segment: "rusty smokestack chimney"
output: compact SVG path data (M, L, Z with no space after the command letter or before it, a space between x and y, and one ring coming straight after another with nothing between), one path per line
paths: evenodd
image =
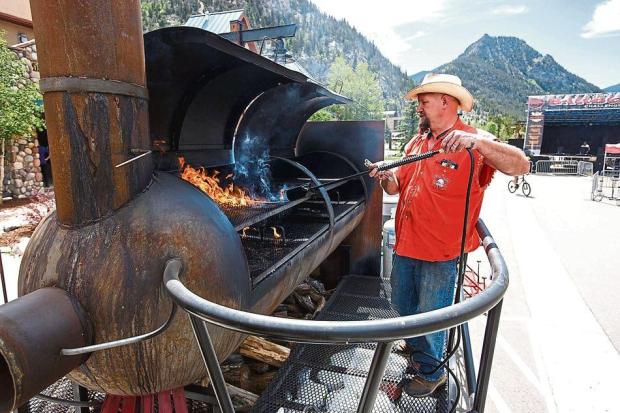
M102 0L31 0L33 22L39 53L41 81L54 175L58 219L64 227L79 227L98 221L124 205L147 186L151 178L153 169L150 156L144 156L121 167L116 166L150 149L143 38L139 0L116 1Z
M48 324L63 340L49 341L47 330L28 338L32 349L41 341L50 345L45 355L60 354L61 349L109 342L150 332L161 326L170 315L172 303L162 284L163 269L170 256L183 260L185 281L203 296L235 308L249 308L249 276L239 237L230 224L223 226L221 212L213 201L201 192L172 174L160 173L154 178L151 156L139 156L150 149L144 51L139 0L31 0L31 6L37 43L54 173L57 210L41 222L33 234L22 259L18 285L20 297L13 306L0 311L0 413L24 402L47 384L65 374L87 388L115 395L148 395L190 384L205 376L206 372L187 317L176 316L163 334L140 343L93 352L83 358L73 357L47 375L23 375L40 357L28 350L15 363L12 356L21 350L23 341L1 323L3 314L28 325L30 315L27 298L48 286L81 309L68 321L61 315ZM219 358L224 359L242 339L241 335L221 329L210 330ZM55 303L42 303L39 310L55 314ZM10 394L4 394L1 389L8 385L14 386ZM85 328L76 324L83 318L87 318ZM85 330L92 328L92 338ZM48 364L58 361L51 357Z

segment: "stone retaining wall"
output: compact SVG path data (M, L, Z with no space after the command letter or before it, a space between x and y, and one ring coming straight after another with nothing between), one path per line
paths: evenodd
M5 142L5 157L3 191L3 196L10 196L14 198L25 198L37 194L39 190L43 187L43 180L41 171L38 147L38 141L30 137L21 137ZM34 39L27 42L10 47L28 67L28 71L24 76L35 83L39 83L40 75L38 69L36 45Z
M35 139L30 141L22 138L6 142L5 147L6 154L5 161L5 173L4 186L5 194L17 198L25 198L36 194L43 188L43 177L41 171L38 147L38 141Z

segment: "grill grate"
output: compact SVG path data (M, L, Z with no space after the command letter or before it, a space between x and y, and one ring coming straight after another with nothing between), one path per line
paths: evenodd
M237 206L221 204L219 207L229 219L234 227L238 230L251 225L263 219L263 217L268 217L273 213L277 213L280 208L286 205L285 203L262 203L249 206Z
M252 411L256 413L271 412L318 412L341 413L356 411L376 345L372 343L351 345L326 345L306 344L295 346L288 360L255 405ZM391 307L389 301L391 290L388 280L371 277L351 276L344 278L324 309L316 319L323 320L363 320L395 317L396 313ZM397 412L418 412L439 413L448 411L448 385L443 386L432 397L422 398L412 398L404 393L398 402L393 402L386 391L394 387L403 377L412 378L404 372L408 363L405 357L393 351L390 357L375 404L374 412L388 413Z
M289 255L302 248L316 235L328 229L328 227L325 223L317 222L309 222L305 223L295 222L292 217L287 217L277 216L281 219L276 220L275 217L261 223L261 229L247 231L248 236L241 236L242 246L246 252L251 280L257 282L261 276L271 268L277 267L281 261L285 260ZM279 233L284 229L284 233L280 239L274 239L273 235L272 228L276 228ZM264 235L262 239L258 234L262 232Z

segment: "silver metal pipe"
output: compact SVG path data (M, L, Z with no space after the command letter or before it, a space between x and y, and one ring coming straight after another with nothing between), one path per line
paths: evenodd
M165 331L170 325L177 311L177 305L173 302L171 312L166 322L156 329L148 333L136 336L117 340L78 348L66 349L61 349L61 354L65 356L84 354L124 346L141 342L157 336Z
M359 404L358 406L357 413L371 413L373 410L378 392L393 345L393 341L386 343L377 343L377 347L375 350L368 374Z
M189 315L194 333L199 345L202 356L207 369L211 385L213 387L219 406L223 413L235 413L234 407L230 398L219 362L212 343L205 321L191 315Z
M416 315L387 319L363 321L325 321L293 320L268 316L232 309L206 300L187 289L179 279L181 264L179 259L169 259L164 272L164 284L176 303L192 315L227 329L247 334L252 334L295 342L305 342L318 344L337 343L388 342L400 339L420 336L454 327L459 325L490 310L500 302L508 286L508 272L504 261L493 239L483 223L479 221L477 228L491 264L494 281L485 291L470 299L447 307Z

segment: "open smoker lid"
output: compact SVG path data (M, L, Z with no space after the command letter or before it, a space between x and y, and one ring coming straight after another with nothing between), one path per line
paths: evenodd
M293 156L297 138L305 122L313 113L331 104L348 103L349 99L330 91L302 74L287 68L208 31L191 27L170 27L147 33L144 38L145 48L147 84L149 91L149 111L151 140L164 139L172 149L191 155L190 162L213 166L233 163L234 140L246 137L265 139L272 155Z

